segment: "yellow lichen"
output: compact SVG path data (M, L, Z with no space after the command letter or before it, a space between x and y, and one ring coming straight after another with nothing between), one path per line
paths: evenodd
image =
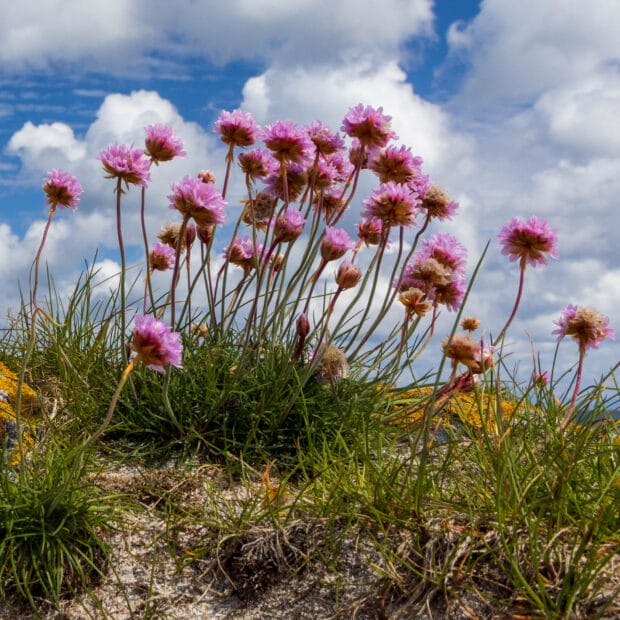
M5 441L10 448L10 455L9 460L11 465L19 464L20 456L15 427L16 423L15 407L17 394L18 382L18 375L9 369L4 363L0 362L0 443ZM34 417L39 405L38 394L25 382L22 386L21 404L22 442L24 450L28 451L34 444L34 435L36 424Z
M473 428L493 432L497 430L496 396L483 393L457 391L446 394L437 393L437 397L432 404L433 415L435 423L441 426L450 426L456 420ZM433 387L427 386L399 392L395 391L387 391L388 397L392 397L387 420L394 424L413 424L421 421L433 392ZM501 419L508 421L514 414L516 410L516 405L512 400L500 399Z

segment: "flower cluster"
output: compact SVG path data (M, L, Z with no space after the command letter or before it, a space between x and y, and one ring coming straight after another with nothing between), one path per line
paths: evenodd
M205 183L198 178L192 178L187 176L172 186L172 193L168 196L170 208L179 211L184 217L193 218L197 225L201 227L212 225L222 225L225 221L225 202L221 194L212 183Z
M145 152L156 165L162 162L169 161L177 157L185 156L187 154L183 150L183 142L175 136L171 127L158 124L145 127L146 138L145 139Z
M182 353L183 349L179 334L172 331L170 327L163 322L149 315L143 316L135 316L135 324L132 341L130 347L136 354L136 359L149 368L162 372L165 366L170 365L181 368Z
M558 335L558 341L562 339L566 336L571 336L578 344L580 349L597 348L605 338L615 339L615 331L609 327L609 318L590 308L568 305L562 312L559 319L553 322L559 327L551 333Z
M112 144L105 150L100 153L97 158L101 162L106 173L106 178L115 178L125 183L126 187L130 185L134 185L146 187L150 179L150 161L144 157L143 151L139 149L133 149L126 145L122 145Z

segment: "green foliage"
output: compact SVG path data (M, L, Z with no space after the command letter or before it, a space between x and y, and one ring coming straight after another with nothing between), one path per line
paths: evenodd
M90 589L106 570L107 550L104 537L111 524L114 513L112 498L106 496L88 479L84 466L79 466L79 474L74 476L77 455L74 450L47 441L44 449L35 449L28 460L17 472L4 463L0 472L0 574L4 602L19 606L28 605L35 611L46 601L57 607L62 598Z

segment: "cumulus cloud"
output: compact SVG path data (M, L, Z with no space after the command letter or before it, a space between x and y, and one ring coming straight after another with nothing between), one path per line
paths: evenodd
M45 69L59 64L74 66L77 70L105 71L123 74L137 70L166 69L172 78L172 62L181 67L184 54L198 55L218 63L241 59L269 61L328 62L371 50L377 59L387 50L393 50L415 35L430 34L433 16L431 0L385 0L379 9L371 0L292 0L288 2L273 2L265 0L234 0L224 3L203 3L184 0L172 3L162 0L111 0L103 5L85 1L67 3L60 0L42 0L34 5L19 3L4 7L0 33L3 43L0 53L0 64L8 73L29 68ZM379 10L381 19L372 18Z

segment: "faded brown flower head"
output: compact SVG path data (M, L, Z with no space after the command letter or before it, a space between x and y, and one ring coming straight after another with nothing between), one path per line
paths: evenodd
M399 300L404 306L408 317L410 317L414 314L421 318L432 309L432 303L427 299L425 292L418 288L411 287L399 294Z
M253 201L246 199L241 201L244 206L241 217L242 221L246 224L255 226L260 230L265 231L274 212L276 204L276 200L264 192L259 192L255 197Z
M441 341L442 348L446 357L452 360L454 364L461 363L471 370L472 373L479 374L483 372L493 364L493 359L492 350L488 347L482 348L480 344L474 340L468 335L464 334L455 334L451 340L447 338Z
M480 325L480 320L475 317L464 317L461 323L462 329L466 331L471 332L475 331Z
M341 349L332 345L326 347L322 347L316 354L321 358L316 368L316 379L318 383L325 384L332 382L337 382L344 378L348 377L349 373L349 366L344 353Z
M199 323L192 323L190 327L190 333L193 335L205 338L209 335L209 329L206 323L201 322Z
M457 207L456 203L453 202L445 191L436 185L431 185L425 194L422 200L422 209L426 211L429 217L441 219L450 218L454 213Z
M429 258L415 263L412 267L410 274L411 279L419 280L430 286L437 287L443 287L450 283L452 274L452 270L434 258Z
M213 172L209 170L203 170L198 173L197 177L204 183L214 183L215 181L215 176Z
M181 228L181 223L176 222L165 223L161 229L159 234L157 235L161 242L171 247L176 248ZM187 246L186 245L185 238L183 238L181 244L181 250L185 250Z

